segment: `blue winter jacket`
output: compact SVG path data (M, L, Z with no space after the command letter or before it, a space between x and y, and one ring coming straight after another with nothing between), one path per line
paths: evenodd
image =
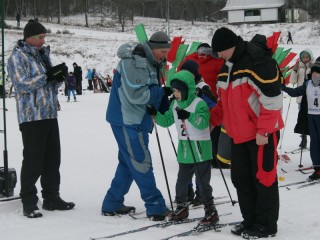
M11 55L8 60L7 67L8 74L13 83L16 94L15 96L17 109L18 119L19 124L26 122L57 118L57 114L58 100L57 96L58 90L62 83L55 81L47 82L47 78L45 64L43 58L42 59L39 52L35 47L29 46L26 42L19 40L13 50ZM52 67L51 61L49 56L50 52L50 46L42 48L43 56Z
M164 93L163 89L159 85L157 69L160 69L159 63L157 63L150 48L146 42L142 42L139 46L137 42L132 44L128 43L123 45L118 49L117 55L121 59L114 74L111 93L110 96L106 114L106 120L111 124L119 126L131 127L143 131L151 132L153 125L151 117L146 112L146 106L149 104L154 106L158 109L159 106Z
M88 69L86 78L89 80L92 80L92 70L90 69Z

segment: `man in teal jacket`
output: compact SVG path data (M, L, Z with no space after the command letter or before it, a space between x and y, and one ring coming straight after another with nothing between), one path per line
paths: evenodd
M119 160L118 166L110 187L103 201L102 208L102 214L106 216L118 214L126 214L132 211L136 211L134 207L124 205L124 196L129 190L134 179L140 190L141 196L145 204L147 216L152 220L159 221L164 220L168 212L162 195L156 186L153 170L151 156L148 148L149 140L149 134L152 130L153 124L151 117L146 112L146 107L149 103L159 108L163 98L168 98L164 94L164 90L161 86L160 79L160 71L169 51L171 47L171 42L169 37L165 33L160 31L153 34L149 41L138 44L125 44L120 46L117 55L121 59L114 74L113 83L106 115L106 119L110 124L119 148L118 160Z

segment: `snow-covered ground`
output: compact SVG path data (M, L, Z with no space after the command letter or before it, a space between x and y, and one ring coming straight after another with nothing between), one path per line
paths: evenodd
M73 201L77 204L74 210L62 212L43 211L44 217L37 219L29 219L23 216L20 200L0 204L0 239L15 240L83 240L93 237L100 237L152 224L145 218L134 220L128 216L118 217L106 217L100 215L101 203L114 175L117 164L117 147L111 130L105 119L105 112L110 94L84 91L83 95L78 97L79 102L67 102L61 91L59 96L62 108L59 117L62 153L61 178L61 196L68 201ZM135 34L132 28L140 22L144 23L148 36L154 31L166 29L167 24L163 19L139 19L124 33L111 29L93 29L81 27L77 24L69 25L43 24L52 31L46 38L47 44L51 45L53 64L64 62L72 69L72 62L77 62L82 68L85 77L87 67L94 68L104 74L110 74L118 61L116 54L117 48L123 43L136 40ZM305 188L289 190L285 188L280 188L280 215L278 223L279 231L275 239L304 239L311 240L320 238L319 204L320 200L319 185ZM271 36L273 31L283 31L284 40L288 30L292 32L294 45L280 45L286 49L290 48L297 53L306 48L310 48L316 57L320 56L319 33L320 27L319 23L303 23L299 24L242 25L229 27L246 40L250 40L255 33ZM22 157L22 141L18 126L14 98L6 98L6 114L8 149L9 167L16 169L19 179ZM196 22L193 27L190 22L170 21L170 36L183 36L187 43L198 41L211 43L213 32L224 24ZM299 135L293 133L298 110L295 100L285 96L283 117L285 118L289 109L286 127L280 152L295 149L300 141ZM175 156L167 130L158 126L160 141L172 196L173 196L177 173L177 165ZM160 239L192 228L196 222L162 229L156 228L117 238L120 239ZM280 185L305 179L309 176L296 171L300 161L300 154L290 155L292 160L288 163L279 162ZM150 136L150 146L157 183L165 198L168 206L170 205L155 133ZM242 220L238 205L232 206L230 203L216 206L220 214L232 212L231 215L221 217L220 223ZM242 239L230 234L230 226L219 232L212 231L182 239ZM211 183L215 197L228 195L219 171L213 168ZM16 41L22 37L22 30L5 30L5 58L7 59ZM136 206L138 212L145 209L137 187L133 184L124 204ZM223 170L233 199L237 199L235 190L231 183L229 170ZM311 166L309 152L303 153L302 165ZM190 217L199 217L203 215L203 209L190 210ZM174 127L169 129L176 145L176 132ZM0 151L3 150L3 134L0 134ZM72 34L55 34L59 31L67 30ZM3 129L3 118L1 109L0 129ZM19 181L14 194L18 195L20 188ZM7 20L8 24L15 25L15 21ZM283 173L280 168L284 168L289 173ZM21 21L22 27L27 22ZM84 89L87 81L84 79Z

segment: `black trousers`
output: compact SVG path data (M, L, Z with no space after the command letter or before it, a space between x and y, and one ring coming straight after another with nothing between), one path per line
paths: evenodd
M268 140L268 144L264 145L258 146L255 139L244 143L238 144L232 143L232 150L231 175L232 181L237 191L238 199L240 208L245 224L251 225L257 223L267 227L268 230L275 233L277 232L277 224L279 213L279 194L277 177L276 172L276 166L278 158L277 151L277 146L280 134L277 132L269 136ZM266 186L266 184L261 183L261 180L257 179L258 165L258 159L262 157L262 167L267 173L266 178L269 176L273 180L271 186ZM267 174L275 170L275 177L272 173L273 178Z
M21 188L20 195L24 206L36 205L38 201L36 183L39 177L42 189L42 197L45 199L53 199L59 195L60 179L60 173L59 171L61 158L60 149L60 143L59 128L57 119L51 119L47 120L35 121L20 124L20 130L22 134L23 146L24 146L23 153L23 159L21 171Z
M78 95L81 95L82 93L82 79L77 79L76 82L76 91Z
M93 90L93 80L88 80L88 90Z
M196 172L196 177L197 185L199 186L201 195L206 197L208 204L213 204L212 188L210 184L211 174L211 166L210 161L205 161L203 162L197 163L197 167L199 171L200 177L199 177L197 173L197 171L195 171L195 165L193 164L185 164L179 163L179 169L178 176L176 184L176 199L177 203L184 203L188 201L188 186L191 181L192 181L192 177ZM203 188L202 190L202 186L200 182L200 178L203 184Z

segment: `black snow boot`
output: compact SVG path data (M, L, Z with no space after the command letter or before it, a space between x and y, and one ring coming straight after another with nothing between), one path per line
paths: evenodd
M310 181L315 181L320 179L320 169L317 168L316 170L316 167L314 173L311 174L308 179Z
M43 209L50 211L59 210L63 211L66 210L70 210L74 208L75 207L75 203L71 202L66 202L59 197L61 196L59 196L53 199L45 199L43 202Z
M260 224L255 224L255 225L249 228L248 228L242 232L242 237L246 239L255 239L264 238L273 237L276 235L276 231L270 231L264 226Z
M246 224L244 223L246 222L242 222L238 224L233 226L231 229L231 233L238 236L242 236L241 235L245 230L249 228L250 227Z
M102 211L101 214L105 216L110 216L121 215L125 215L131 213L135 213L135 207L131 206L123 206L123 207L115 211Z
M167 209L163 212L164 213L158 214L147 215L147 218L151 221L164 221L169 214L171 214L171 211L168 209Z
M23 206L23 212L24 216L28 217L29 218L38 218L43 216L41 212L40 212L38 207L36 206L38 205L31 205L29 206Z

